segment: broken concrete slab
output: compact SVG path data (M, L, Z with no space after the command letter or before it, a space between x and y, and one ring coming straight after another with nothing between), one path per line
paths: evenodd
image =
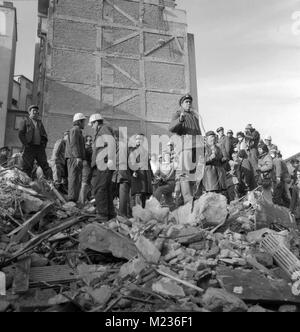
M258 305L257 305L250 307L248 310L249 313L264 313L268 311L264 308Z
M39 212L42 207L44 204L45 203L41 200L28 194L24 193L23 192L22 197L21 206L23 211L27 214Z
M246 312L248 309L247 305L238 297L222 289L213 288L209 288L203 296L201 302L204 308L211 311L216 312Z
M158 263L161 256L161 254L160 252L151 241L142 236L140 236L136 242L136 246L139 251L145 259L147 262L156 264Z
M190 202L176 210L171 214L175 219L178 224L200 225L211 226L219 226L225 222L228 214L227 205L227 200L225 196L213 193L203 194L198 200L194 202Z
M264 228L269 228L273 224L282 226L288 229L292 229L296 226L292 217L289 209L274 204L270 202L263 197L257 201L257 205L255 213L256 227L258 230Z
M124 258L129 260L136 257L138 255L138 251L133 241L126 237L120 234L97 223L93 223L86 226L80 233L79 238L80 243L79 248L82 250L90 249L102 253L110 253L118 258Z
M243 293L237 296L245 301L254 301L257 303L263 302L280 303L291 303L300 304L300 297L294 296L291 291L291 288L287 281L282 279L274 280L266 277L261 273L255 270L248 270L232 269L224 267L218 267L216 271L217 273L217 279L224 288L229 292L233 292L235 287L243 287Z
M182 287L180 287L177 283L170 279L166 277L163 277L162 279L156 282L152 285L152 289L153 291L166 296L177 297L185 297L185 293Z
M144 259L142 258L136 258L138 259L134 259L134 260L124 264L121 268L119 274L121 278L125 278L128 276L137 276L143 271L146 269L147 265Z

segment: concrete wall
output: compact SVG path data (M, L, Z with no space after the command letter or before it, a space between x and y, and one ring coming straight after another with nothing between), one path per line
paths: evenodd
M4 145L5 141L5 133L7 117L7 110L11 105L11 101L13 86L13 79L15 60L16 41L17 37L16 26L16 13L14 8L8 8L0 5L1 18L3 19L5 16L5 25L2 21L2 27L1 30L6 34L0 34L0 101L0 147Z
M197 100L196 78L189 73L196 70L189 67L193 64L193 57L188 54L194 51L191 40L187 33L186 15L185 11L174 9L174 1L165 2L170 6L161 8L159 0L150 0L142 2L135 0L63 0L65 1L51 1L48 19L46 74L44 94L44 122L49 133L50 148L66 128L70 127L74 113L82 112L88 115L99 111L114 127L126 126L130 135L139 132L144 132L148 135L166 133L172 114L178 107L178 100L184 94L191 91L191 84L195 99Z

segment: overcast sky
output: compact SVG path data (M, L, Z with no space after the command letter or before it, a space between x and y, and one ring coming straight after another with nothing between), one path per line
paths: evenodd
M298 21L293 21L292 16L300 12L300 0L178 0L179 8L186 9L188 16L189 31L195 35L199 102L199 108L204 120L206 130L215 129L220 126L236 131L243 130L247 124L251 123L261 132L262 136L269 134L273 136L273 140L287 157L300 152L300 140L299 136L300 114L300 34L293 33L293 25ZM34 46L36 40L37 20L37 0L13 0L18 12L18 42L16 66L15 74L23 74L32 79L33 74Z

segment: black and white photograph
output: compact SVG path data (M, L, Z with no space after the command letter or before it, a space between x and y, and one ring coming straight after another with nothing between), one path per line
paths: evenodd
M99 312L99 327L135 330L149 328L195 328L202 320L198 313L227 312L267 313L300 312L300 140L299 134L300 114L300 0L0 0L0 312Z

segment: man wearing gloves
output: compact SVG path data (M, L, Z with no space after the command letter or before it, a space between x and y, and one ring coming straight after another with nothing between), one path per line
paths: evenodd
M83 162L85 159L85 142L84 137L82 132L85 127L86 117L81 113L76 113L73 118L73 126L70 131L68 139L66 145L65 157L67 161L68 173L68 201L72 202L77 203L79 198L81 188L82 176Z

